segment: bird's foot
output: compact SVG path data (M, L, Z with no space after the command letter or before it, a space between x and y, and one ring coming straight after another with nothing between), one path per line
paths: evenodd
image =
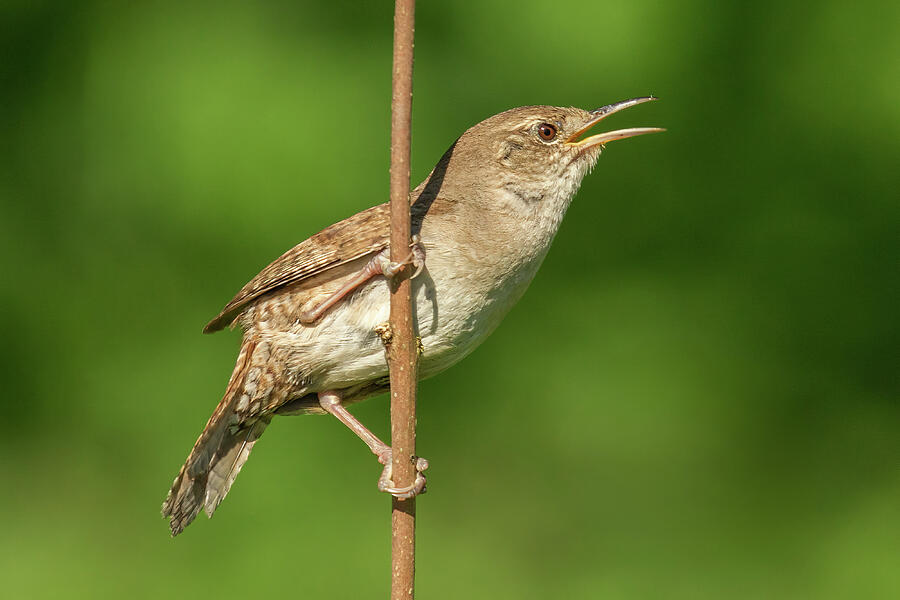
M392 449L388 446L378 454L378 461L385 466L377 483L378 490L388 493L397 498L403 500L412 498L426 492L426 479L423 473L429 466L428 460L420 457L412 456L411 459L415 465L416 473L415 481L412 485L401 487L397 487L392 480Z
M418 276L424 268L426 256L424 246L421 242L418 235L413 235L411 239L410 252L408 256L399 262L391 262L388 251L382 252L380 266L382 274L386 277L393 278L400 271L408 265L415 267L415 271L410 278L412 279Z

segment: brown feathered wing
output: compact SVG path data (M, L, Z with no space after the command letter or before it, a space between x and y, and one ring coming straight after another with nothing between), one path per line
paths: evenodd
M299 282L362 257L382 250L389 246L389 204L382 204L356 214L325 229L297 245L274 261L243 287L218 315L205 326L204 333L212 333L230 325L249 303L265 294L282 287Z

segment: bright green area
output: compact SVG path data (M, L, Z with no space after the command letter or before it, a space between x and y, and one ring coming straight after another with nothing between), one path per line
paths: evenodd
M900 182L900 4L893 2L633 2L421 3L418 14L413 170L416 183L463 128L511 106L544 103L591 107L652 92L663 100L611 118L611 127L659 125L669 132L612 144L577 196L553 249L527 295L488 342L451 372L421 384L419 452L431 460L430 493L420 501L418 587L421 598L815 599L900 598L900 407L898 401L898 191ZM0 443L0 595L10 598L386 598L390 502L374 490L379 465L339 423L320 417L280 419L270 428L213 521L201 518L176 540L170 539L158 508L173 477L225 386L236 352L238 333L202 336L199 329L263 265L320 228L387 198L391 8L377 3L7 2L0 9L0 249L4 434ZM382 435L388 432L386 397L354 409Z

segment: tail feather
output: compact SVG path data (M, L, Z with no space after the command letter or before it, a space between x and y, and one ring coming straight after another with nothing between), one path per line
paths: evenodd
M231 437L221 447L228 448L227 452L221 456L210 466L204 502L204 508L207 515L211 517L221 501L227 494L256 442L271 420L271 416L259 417L252 425Z
M223 398L212 415L174 481L162 508L162 515L170 519L169 525L173 536L177 535L194 520L202 507L210 518L219 504L228 492L255 444L271 420L271 415L261 415L246 421L240 420L235 406L243 390L255 344L251 340L242 347L236 366Z

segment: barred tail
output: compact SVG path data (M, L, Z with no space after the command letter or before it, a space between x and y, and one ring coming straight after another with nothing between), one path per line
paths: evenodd
M210 418L175 480L162 507L162 515L170 519L170 528L173 536L177 535L194 520L201 508L211 517L219 504L228 492L254 445L271 420L271 415L261 415L252 420L241 422L235 411L235 405L243 390L255 342L249 340L241 349L236 366L223 398Z

